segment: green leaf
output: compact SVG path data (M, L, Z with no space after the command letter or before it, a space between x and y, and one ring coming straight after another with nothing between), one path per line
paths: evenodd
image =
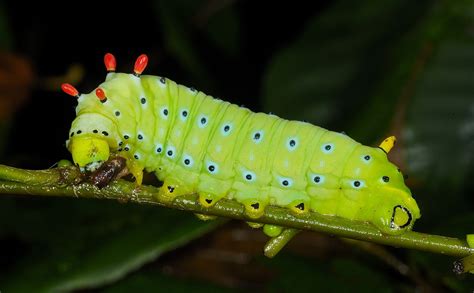
M366 107L367 99L379 90L380 83L384 81L393 64L389 63L387 68L387 55L403 37L428 6L424 1L419 5L413 6L411 1L382 1L367 0L363 1L341 1L310 22L305 31L294 44L276 55L270 65L264 80L263 95L264 108L288 119L306 120L322 126L345 127L348 121L362 119L369 120L363 114ZM390 118L375 124L371 122L371 126L376 126L378 131L390 122ZM391 102L385 100L389 111L393 110L394 97L390 97ZM375 131L365 130L371 134Z
M12 37L10 31L9 23L8 22L9 20L7 16L8 14L5 7L6 6L3 2L1 3L0 4L0 48L4 50L9 49L11 49L12 45Z
M273 270L276 275L273 282L269 286L269 291L274 292L291 292L295 291L304 292L392 292L396 285L390 282L383 272L380 272L369 267L362 263L349 259L335 259L323 261L287 255L282 254L278 256L270 261L265 261L266 265Z
M186 279L168 276L157 270L152 270L148 270L135 273L128 277L107 288L104 292L139 292L148 291L171 292L233 292L233 290L224 288L201 281L187 278Z
M233 7L227 4L229 6L224 8L219 11L210 17L208 22L205 28L207 32L207 37L216 45L222 50L230 56L237 56L241 49L240 30L240 20L238 16Z
M110 283L137 269L166 252L183 245L214 228L219 222L203 223L190 214L163 208L139 206L131 204L123 205L108 201L70 201L54 199L35 203L19 203L14 213L5 211L12 225L11 230L20 232L18 237L34 249L16 262L15 266L0 281L3 290L10 292L22 291L26 292L37 291L74 290L95 287Z
M451 218L464 214L472 213L472 200L468 190L474 186L471 179L474 172L474 69L474 36L470 30L474 24L474 6L472 2L460 2L466 5L456 5L456 9L450 9L453 16L444 24L443 33L436 44L433 53L418 82L408 109L408 121L403 137L406 147L406 156L409 174L417 184L414 189L416 197L422 208L423 217L421 224L430 227L437 226L441 221L447 221ZM472 234L472 229L464 232Z
M197 81L202 88L211 88L213 80L201 58L198 54L195 42L193 42L193 32L197 32L195 26L192 22L192 18L195 14L198 8L202 6L204 1L200 0L194 1L159 1L155 3L155 9L163 31L164 42L166 48L186 71L193 76L193 80Z

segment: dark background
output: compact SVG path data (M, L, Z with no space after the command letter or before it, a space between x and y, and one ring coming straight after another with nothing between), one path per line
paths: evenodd
M75 100L59 91L61 82L70 82L83 92L91 92L105 77L103 55L109 51L117 57L118 71L131 72L137 56L145 52L151 59L145 73L166 76L180 83L256 111L272 112L284 118L305 120L332 130L343 132L366 145L377 145L386 135L395 134L399 140L389 157L410 177L407 181L422 211L422 217L414 226L417 231L463 238L472 231L473 216L474 86L474 7L471 1L410 1L388 0L290 2L219 0L137 1L125 4L111 3L89 6L73 3L27 5L20 1L5 1L0 4L0 144L2 163L30 169L48 168L61 159L71 158L64 145L74 114ZM204 223L185 213L159 208L92 200L44 199L11 196L0 199L0 290L8 292L62 289L99 291L166 290L224 291L245 289L275 291L345 291L424 292L465 291L473 288L472 276L457 277L450 273L452 257L372 245L355 244L317 233L301 233L273 260L264 259L261 251L267 237L237 221Z

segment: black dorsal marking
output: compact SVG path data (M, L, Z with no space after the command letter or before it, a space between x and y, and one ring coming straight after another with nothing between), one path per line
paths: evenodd
M171 194L173 192L175 188L171 186L167 186L168 189Z
M253 204L250 206L257 210L258 208L259 210L259 203L258 202Z
M205 199L206 203L211 204L212 203L212 199Z

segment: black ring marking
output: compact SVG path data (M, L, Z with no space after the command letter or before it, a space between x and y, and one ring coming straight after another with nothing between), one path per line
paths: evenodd
M406 208L400 205L398 205L394 207L391 219L391 225L390 225L393 230L395 227L394 219L397 207L398 208L399 208L406 212L408 216L408 220L407 221L404 225L398 227L401 228L399 229L407 227L411 222L412 220L412 216L409 210Z

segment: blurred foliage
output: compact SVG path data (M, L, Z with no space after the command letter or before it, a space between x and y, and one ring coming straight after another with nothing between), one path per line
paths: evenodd
M409 176L408 182L421 208L422 217L414 227L418 231L460 237L472 232L473 215L474 135L474 5L473 1L409 0L318 1L311 5L229 0L139 2L141 16L129 16L134 4L128 4L116 13L113 25L106 19L107 27L73 21L84 17L90 10L79 7L66 16L44 11L25 12L20 3L9 1L0 6L0 46L16 56L29 56L29 67L38 71L30 101L19 111L0 109L11 114L13 129L7 139L2 134L0 145L7 144L5 163L28 168L47 167L67 155L64 145L75 102L41 84L52 75L56 84L73 63L79 63L87 74L79 85L90 91L103 77L103 69L99 63L103 53L110 50L117 55L120 70L129 70L135 55L144 51L151 55L148 73L164 75L213 95L256 110L273 112L281 117L308 121L336 131L342 131L365 144L374 144L388 134L397 134L399 142L391 157ZM156 290L228 291L235 289L264 289L268 291L322 291L439 292L448 291L465 292L474 289L473 276L456 277L449 271L452 258L425 253L384 248L411 269L397 271L384 259L329 237L301 234L276 258L269 260L262 257L263 237L260 232L232 223L221 226L197 221L192 215L154 207L141 207L107 202L48 199L2 198L0 202L0 244L4 252L0 258L0 289L7 292L65 290L96 288L110 292ZM109 16L108 6L95 8L95 15ZM66 27L76 39L65 39L62 32ZM2 98L16 99L1 89ZM200 236L214 229L210 235Z

